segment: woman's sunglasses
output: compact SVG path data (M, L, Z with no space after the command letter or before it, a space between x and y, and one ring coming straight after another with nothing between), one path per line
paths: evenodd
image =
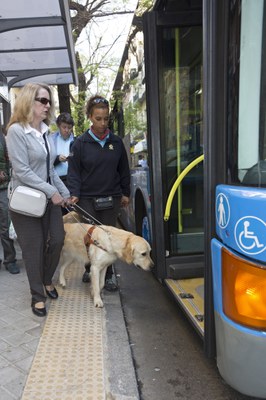
M106 99L102 98L97 98L93 100L93 103L96 104L103 103L108 105L109 103Z
M34 99L44 105L47 105L49 102L50 107L51 105L52 104L50 100L44 97L38 98L40 97Z

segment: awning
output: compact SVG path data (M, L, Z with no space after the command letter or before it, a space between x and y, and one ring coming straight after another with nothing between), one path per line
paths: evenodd
M9 0L0 2L0 72L7 80L8 87L17 86L21 86L28 82L42 82L51 85L69 84L72 83L76 85L78 81L76 64L69 9L68 0Z

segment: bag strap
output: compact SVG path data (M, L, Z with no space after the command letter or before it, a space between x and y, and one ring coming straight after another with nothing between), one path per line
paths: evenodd
M44 133L43 136L46 149L47 153L46 161L47 167L47 182L50 183L51 183L50 178L50 154L48 145L46 135L46 133Z

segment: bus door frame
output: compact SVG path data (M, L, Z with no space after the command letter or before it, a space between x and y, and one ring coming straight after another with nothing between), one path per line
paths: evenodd
M174 265L178 263L179 278L185 277L202 276L204 255L176 256L167 257L166 253L165 242L166 228L164 222L164 206L168 193L163 196L162 174L161 139L160 133L162 129L162 125L160 119L161 100L162 84L160 77L161 64L160 49L162 45L161 40L161 32L163 28L170 28L190 26L198 26L202 25L202 10L198 9L167 13L159 11L152 11L144 14L144 38L145 60L146 93L147 95L147 112L148 132L147 136L151 183L152 223L153 228L152 249L152 253L156 262L155 273L158 279L172 278L176 279ZM153 140L150 140L152 134Z
M204 145L204 207L205 257L204 280L204 316L205 320L204 339L204 348L205 354L209 357L214 357L216 353L213 302L212 267L211 252L211 242L212 238L216 237L215 226L215 192L217 184L222 182L227 184L227 170L226 166L228 162L227 146L228 96L228 68L227 64L228 56L228 46L229 14L230 0L218 1L220 0L203 0L203 105Z

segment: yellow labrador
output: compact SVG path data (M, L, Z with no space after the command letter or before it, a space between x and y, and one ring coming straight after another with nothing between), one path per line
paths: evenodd
M145 239L130 232L110 226L102 225L98 226L81 223L65 223L64 227L66 234L64 244L59 263L60 270L59 283L64 287L66 286L65 275L65 269L74 262L83 266L90 261L91 265L91 293L95 307L103 307L103 304L100 293L104 286L105 276L107 267L118 259L130 264L134 264L147 271L153 266L153 262L150 256L151 249L149 244Z

